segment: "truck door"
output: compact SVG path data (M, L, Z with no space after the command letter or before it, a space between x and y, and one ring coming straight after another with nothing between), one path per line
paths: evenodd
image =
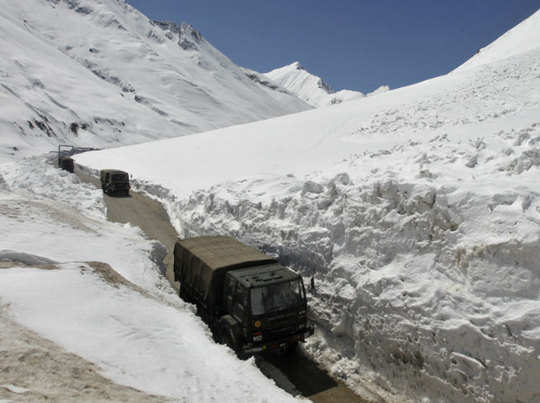
M243 287L241 284L237 284L235 294L233 300L233 305L232 314L240 323L244 324L247 322L248 304L248 297L249 293L247 288Z
M232 277L228 275L227 275L225 279L224 292L224 299L223 304L225 305L227 313L232 314L233 308L233 298L235 291L237 281Z

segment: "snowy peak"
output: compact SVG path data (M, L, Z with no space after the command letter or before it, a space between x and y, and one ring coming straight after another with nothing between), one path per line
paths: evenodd
M455 70L461 70L486 64L512 56L527 52L536 48L540 47L540 9L516 26L505 33L487 46L481 49L472 57Z
M295 61L291 65L285 66L280 69L277 69L273 71L279 70L283 70L283 74L286 74L287 71L296 70L303 72L300 74L306 77L314 77L318 88L319 88L328 94L334 93L334 91L328 83L327 83L321 78L310 73L303 67L299 61Z
M268 78L280 86L295 94L312 106L318 107L331 104L333 89L319 77L310 73L297 61L290 64L265 73ZM364 94L358 93L359 97Z
M282 67L282 69L292 69L301 70L305 70L304 68L299 61L295 61L289 65Z
M309 104L316 107L331 105L340 103L348 100L365 97L365 95L358 91L346 90L334 91L329 84L324 81L321 77L311 74L304 68L300 62L296 61L288 65L273 70L264 74L279 86L280 86L295 94ZM386 86L381 86L370 95L386 91L390 88Z

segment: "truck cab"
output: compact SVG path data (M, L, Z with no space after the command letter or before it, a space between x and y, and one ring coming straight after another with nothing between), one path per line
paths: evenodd
M307 302L304 285L301 277L293 271L278 264L231 271L225 276L224 293L226 312L231 318L225 327L236 324L243 332L237 332L232 341L229 334L225 333L225 342L233 346L238 345L239 354L249 354L269 350L285 350L293 348L299 341L303 341L314 332L308 324L307 319Z
M103 192L110 195L116 194L120 194L128 196L130 191L129 174L123 171L106 169L100 172L100 180Z

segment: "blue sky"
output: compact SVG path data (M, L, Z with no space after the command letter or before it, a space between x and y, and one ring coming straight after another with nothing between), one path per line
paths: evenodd
M126 0L152 19L191 23L211 43L239 65L263 72L297 61L301 62L307 70L322 77L335 89L345 88L368 92L383 84L396 88L446 73L461 64L476 52L540 8L540 0L410 0L342 0L334 1L312 0L232 0L228 1L208 0Z

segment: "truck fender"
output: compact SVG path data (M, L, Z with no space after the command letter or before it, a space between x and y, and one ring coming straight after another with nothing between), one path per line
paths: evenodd
M230 315L224 315L219 319L218 324L218 339L220 343L225 343L229 335L229 332L231 332L234 339L235 344L240 342L241 333L239 324L237 320ZM232 348L235 346L229 346Z

